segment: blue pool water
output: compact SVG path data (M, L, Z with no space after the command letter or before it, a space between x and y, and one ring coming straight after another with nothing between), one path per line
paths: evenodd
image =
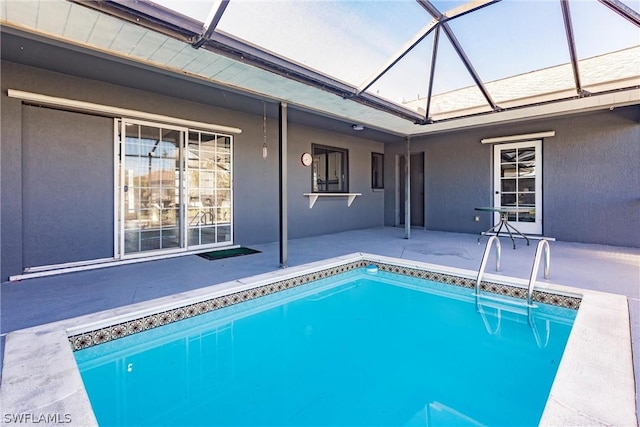
M524 306L483 298L479 307L471 290L383 272L372 274L360 269L78 351L75 355L99 425L330 426L446 426L463 425L519 426L538 425L576 313L572 310L540 304L530 315Z

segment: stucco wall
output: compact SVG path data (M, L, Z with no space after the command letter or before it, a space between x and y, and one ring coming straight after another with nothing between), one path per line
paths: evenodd
M637 165L640 160L640 107L629 107L586 114L496 126L411 139L411 152L425 152L425 228L432 230L478 233L487 229L491 224L489 215L480 213L480 222L474 222L475 206L493 205L492 160L492 145L479 143L484 138L522 134L554 130L556 135L543 140L543 235L560 240L636 247L640 247L640 169ZM386 171L393 171L395 154L404 154L403 144L385 144ZM394 225L395 192L388 191L385 206L385 225ZM388 184L395 187L395 176L390 172Z
M569 241L598 243L625 246L640 247L640 108L633 107L573 118L568 118L556 121L557 132L555 138L550 138L543 148L545 163L544 197L545 233Z
M313 128L292 125L289 129L289 169L288 173L289 183L289 226L290 236L307 236L318 235L317 230L324 230L324 233L377 226L383 225L383 213L384 193L371 190L371 152L382 152L383 144ZM363 194L355 199L351 207L347 207L347 198L319 198L312 209L309 209L309 199L302 194L311 192L311 168L303 166L300 160L302 153L311 151L312 144L317 144L348 149L349 169L349 192Z
M88 257L77 255L86 252L66 247L70 242L56 242L60 252L54 259L32 250L39 240L31 233L55 226L61 211L56 207L63 201L43 198L41 193L63 184L73 173L73 166L87 161L98 169L87 180L83 196L73 203L79 204L86 197L86 206L91 203L90 193L99 188L104 197L106 215L99 215L93 223L79 224L74 240L85 238L78 248L89 245L102 255L106 246L93 246L89 234L113 248L113 226L112 159L113 140L102 135L91 142L101 155L94 155L82 150L78 143L90 130L104 125L103 118L84 119L84 115L65 112L64 117L60 128L56 129L57 140L65 127L77 133L75 141L59 147L66 157L46 165L48 171L34 169L48 154L29 151L37 146L25 142L24 125L41 139L43 130L24 114L21 101L6 97L9 88L86 101L198 121L241 128L243 132L234 138L234 243L246 245L278 241L278 119L267 119L268 158L262 159L263 125L262 117L138 90L60 74L2 61L2 146L1 197L2 207L1 228L2 266L1 279L21 273L25 266L60 261L77 261ZM376 142L301 125L290 124L288 157L289 185L289 239L332 232L383 225L383 193L370 191L370 152L383 152L383 143ZM318 201L313 209L308 208L308 199L301 194L311 191L311 170L301 165L300 158L303 151L310 151L312 143L347 148L349 152L350 191L364 193L348 208L345 198ZM37 227L32 227L33 207L40 211L49 209L57 212ZM52 181L41 189L35 186L37 181L51 175ZM62 221L68 225L74 215L85 216L83 208ZM66 239L65 228L60 228L55 240ZM62 155L55 146L50 146L51 154ZM37 207L31 202L24 204L27 199L31 201L38 199ZM63 169L55 174L57 165Z
M487 147L478 142L473 144L469 143L470 135L453 134L423 139L411 140L411 153L425 152L425 172L424 188L425 196L425 228L430 230L464 232L474 233L489 228L489 218L482 218L480 223L474 222L474 207L490 205L491 167L490 169L491 156L486 153ZM406 149L403 143L397 146L388 144L385 148L385 162L395 162L398 155L404 155ZM394 199L392 207L388 201L385 207L385 224L394 226L396 204ZM397 168L389 166L389 185L394 185L397 178Z

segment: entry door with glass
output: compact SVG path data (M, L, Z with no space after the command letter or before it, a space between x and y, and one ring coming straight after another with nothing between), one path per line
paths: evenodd
M174 252L232 242L232 223L231 136L192 130L184 128L130 120L121 120L118 127L119 157L116 186L116 195L119 205L117 232L118 238L116 254L122 257L144 256L156 253Z
M509 214L509 220L521 233L542 235L542 171L541 140L494 145L494 207L506 207L531 208L527 211ZM499 222L499 217L496 213L495 224Z

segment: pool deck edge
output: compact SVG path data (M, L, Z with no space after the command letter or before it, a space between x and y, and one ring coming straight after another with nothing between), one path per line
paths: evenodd
M2 425L40 426L60 424L85 427L98 426L95 416L64 329L51 332L29 332L17 331L7 335L4 362L3 379L0 385L0 405L2 409Z
M544 426L575 425L591 425L636 426L638 422L635 407L635 384L634 380L628 303L625 296L609 294L593 291L584 291L583 299L555 378L540 425Z
M420 262L363 253L356 253L274 271L169 296L25 329L9 333L6 338L3 375L0 391L2 410L2 425L9 424L7 416L31 415L35 422L20 425L44 425L34 419L39 416L70 416L67 425L92 426L97 424L68 340L73 333L152 311L158 311L159 307L173 307L223 294L260 286L271 281L284 279L354 261L369 260L459 275L465 277L475 277L476 272ZM635 389L631 350L631 331L627 298L623 296L575 288L544 282L540 286L548 291L581 295L583 299L560 365L540 425L637 425L635 406ZM488 273L487 278L523 285L523 280ZM526 371L523 375L536 375Z

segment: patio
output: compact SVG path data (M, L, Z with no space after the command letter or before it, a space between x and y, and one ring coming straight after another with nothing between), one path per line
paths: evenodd
M2 344L4 348L4 336L12 331L147 300L278 269L278 243L251 246L262 253L213 261L209 261L194 255L25 280L20 282L6 282L2 284L1 305ZM399 228L381 227L293 240L289 241L289 267L323 259L356 252L364 252L472 270L478 270L485 243L477 244L477 235L412 229L410 240L404 239L404 230ZM558 284L625 295L628 297L631 319L634 366L640 366L640 249L551 241L550 282ZM528 248L523 240L518 240L516 251L504 244L502 254L502 275L528 280L535 251L535 241ZM640 407L638 388L640 370L636 369L636 407ZM486 272L493 273L493 253ZM544 281L540 272L538 281Z

